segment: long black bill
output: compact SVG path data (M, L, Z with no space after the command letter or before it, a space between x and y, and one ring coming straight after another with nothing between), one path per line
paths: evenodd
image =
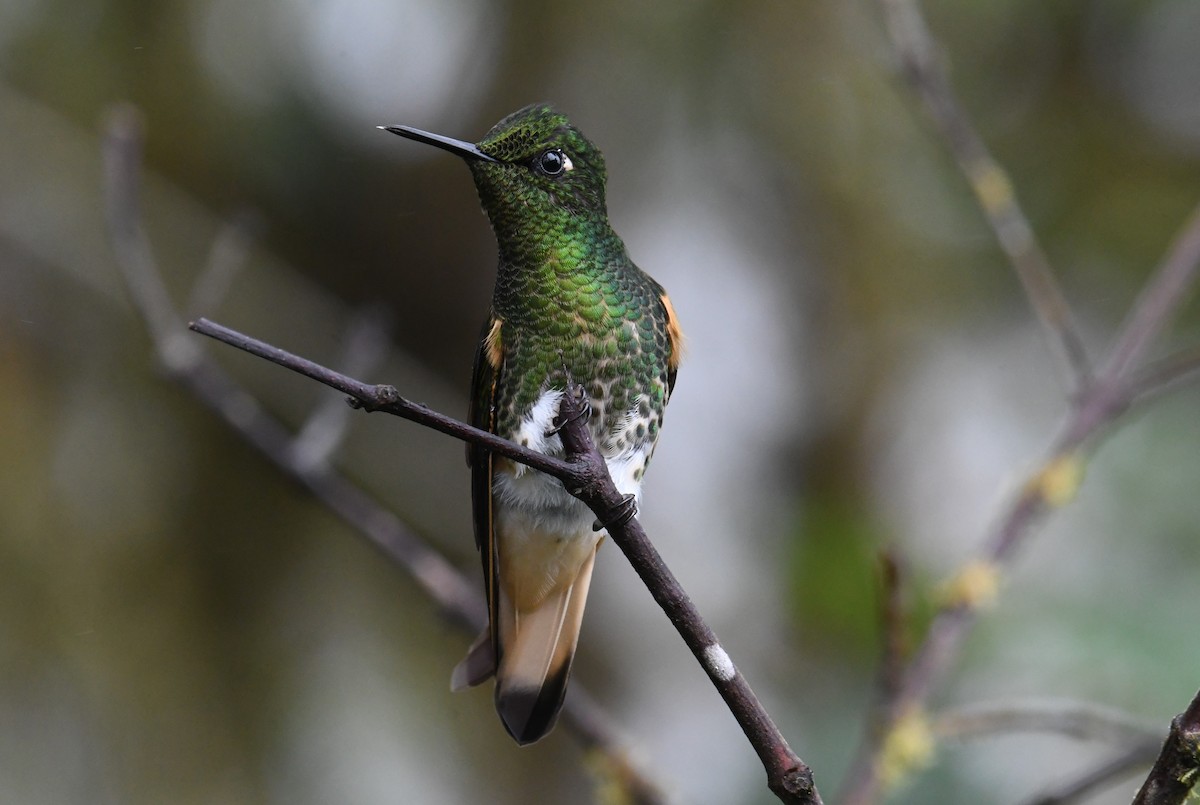
M450 152L463 158L489 162L500 162L497 159L483 152L474 144L435 134L406 126L377 126L379 128L406 138L431 145Z

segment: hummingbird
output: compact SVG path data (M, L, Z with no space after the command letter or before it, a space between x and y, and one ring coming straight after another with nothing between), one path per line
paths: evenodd
M404 126L380 126L389 132L448 151L466 161L498 245L499 257L494 292L475 355L469 417L473 425L550 456L563 453L555 419L569 380L584 389L589 430L631 512L640 500L642 479L653 453L682 354L683 336L666 290L632 262L607 217L605 161L601 153L562 113L538 103L506 116L475 144ZM490 623L452 673L451 686L456 691L495 678L495 706L506 730L521 746L533 743L551 731L562 705L577 644L596 552L608 532L583 503L568 493L559 480L468 444L475 538L481 557Z

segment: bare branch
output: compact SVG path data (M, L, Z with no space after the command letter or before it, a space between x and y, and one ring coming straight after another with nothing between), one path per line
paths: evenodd
M388 559L406 571L446 618L474 635L486 626L487 610L479 590L439 553L430 547L398 518L326 462L300 460L294 435L221 369L191 338L169 299L141 226L137 202L141 161L141 121L136 110L124 106L112 112L105 143L107 209L112 242L123 277L137 311L145 323L158 356L167 374L217 415L233 431L360 534ZM661 786L631 760L611 719L578 684L573 687L562 711L562 725L587 750L596 752L603 760L600 766L636 805L660 805L668 800Z
M1097 437L1138 399L1147 399L1158 390L1152 381L1173 382L1192 370L1190 364L1178 364L1130 383L1126 375L1165 326L1195 280L1200 254L1200 212L1195 213L1136 303L1117 340L1103 376L1093 379L1066 305L1014 197L1008 179L990 156L955 98L936 56L937 48L913 0L881 0L893 41L910 81L921 95L977 196L1001 244L1022 277L1031 300L1045 324L1057 338L1075 371L1076 395L1067 419L1039 469L1030 476L1003 512L976 558L965 565L949 587L957 592L944 598L888 701L872 717L878 728L870 730L845 779L844 805L863 805L875 800L892 765L885 761L895 733L904 725L924 724L924 704L955 662L980 610L994 599L1001 574L1017 547L1050 512L1070 501L1082 479L1085 454Z
M914 0L880 0L888 32L907 81L924 102L929 115L958 165L998 242L1023 285L1027 297L1063 359L1070 377L1069 387L1077 393L1090 383L1092 370L1086 350L1070 309L1031 225L1021 208L1008 175L992 156L954 93L937 44L930 33Z
M1019 731L1054 733L1083 740L1100 741L1123 747L1119 754L1108 758L1077 776L1028 800L1024 805L1064 805L1079 801L1094 791L1114 784L1116 780L1152 763L1161 744L1160 733L1123 712L1089 703L1067 702L1014 702L967 707L942 714L935 722L935 730L944 738L963 739Z
M1193 210L1189 220L1173 243L1169 252L1141 292L1120 332L1106 367L1106 374L1111 378L1123 377L1133 368L1154 340L1169 323L1173 315L1186 298L1200 267L1200 205Z
M370 306L355 314L346 332L338 362L351 375L368 375L373 373L387 356L390 344L390 316L382 307ZM294 449L298 463L315 465L327 462L343 441L349 424L352 409L334 395L328 395L309 417L295 438Z
M976 560L966 563L952 586L960 592L943 600L887 705L882 728L872 731L846 777L845 805L860 805L874 801L882 784L883 756L890 734L899 725L922 711L925 702L955 662L980 610L993 599L1000 575L1017 547L1051 511L1071 501L1082 479L1086 449L1107 426L1128 409L1133 400L1123 379L1107 374L1087 389L1070 413L1049 455L1023 485L1006 509Z
M954 595L945 597L929 626L922 641L893 689L891 697L874 717L880 722L878 728L870 731L864 744L846 776L841 801L844 805L861 805L874 801L883 782L885 764L883 755L893 731L899 724L920 714L925 701L952 664L980 609L991 602L1003 560L1049 508L1049 497L1053 497L1053 485L1046 480L1067 472L1061 468L1080 461L1073 453L1079 445L1074 443L1055 455L1026 484L1009 508L979 559L967 564L959 574Z
M462 440L482 445L497 453L561 479L571 479L579 470L568 462L534 451L442 414L402 397L394 387L386 384L368 384L220 324L202 318L188 325L190 329L315 380L348 395L351 406L371 412L384 412L409 420Z
M1175 389L1179 385L1193 379L1195 374L1200 370L1200 347L1186 349L1158 361L1149 364L1128 381L1128 392L1131 399L1141 403Z
M811 770L796 756L691 600L670 571L636 519L629 515L626 498L618 491L590 435L583 412L583 388L571 383L560 405L558 421L566 458L562 461L528 449L402 398L393 386L367 384L226 327L203 319L190 325L192 329L347 393L356 407L393 414L470 443L482 446L560 479L568 491L589 506L617 544L700 663L730 709L765 767L769 787L783 802L818 805L821 801L813 782Z
M202 311L215 310L223 300L239 271L244 267L258 223L257 217L245 209L232 217L221 230L214 240L204 269L194 284L184 309L190 315L197 315Z
M191 324L191 329L288 368L349 395L351 404L364 410L391 413L501 454L563 480L565 487L592 508L704 668L763 763L771 790L784 802L811 805L822 803L808 767L795 755L692 602L658 554L636 518L624 518L625 501L616 488L580 414L583 390L566 394L560 412L566 460L559 460L530 450L402 398L393 386L368 384L208 320L201 319ZM354 520L370 538L422 580L437 588L454 569L419 541L397 548L376 539L379 525L391 536L404 531L390 513L376 523ZM294 473L311 488L312 479L332 476L331 471L317 472L295 464L295 450L288 449L290 441L282 427L274 433L256 427L241 431L255 446L283 451L276 463ZM232 425L265 415L248 396L237 390L214 408L224 413ZM149 256L129 277L152 282L158 279ZM139 307L170 303L166 294L138 294ZM338 487L336 497L347 494L347 501L359 504L368 499L359 489ZM201 356L194 356L184 379L203 377ZM585 737L606 733L604 727L593 722L582 733ZM140 236L140 229L117 216L117 225ZM588 698L576 695L567 700L587 709ZM136 159L127 159L116 167L125 170L136 169ZM202 385L211 392L218 384L211 375ZM123 153L137 155L137 149L126 144ZM141 251L149 255L148 245L141 241ZM478 626L478 614L469 618ZM136 187L136 182L126 182L126 187ZM172 327L163 327L164 338ZM125 206L125 214L137 208ZM657 790L647 783L646 791Z
M1046 791L1027 801L1024 805L1068 805L1082 801L1087 796L1096 791L1115 784L1117 780L1127 776L1151 763L1157 751L1158 741L1156 737L1152 743L1138 743L1127 750L1104 761L1075 778L1053 789Z
M942 738L963 739L1012 732L1041 732L1058 734L1084 740L1101 741L1119 746L1151 741L1157 746L1160 733L1120 711L1090 703L1072 702L1035 701L1031 702L1007 702L968 706L942 713L934 720L933 729Z
M110 113L104 141L105 197L110 237L123 278L135 305L145 322L160 360L170 368L180 368L195 360L199 353L198 347L187 339L183 324L174 307L158 272L152 252L141 226L140 193L140 170L142 147L142 125L140 112L131 106L118 106Z
M635 517L613 521L612 514L620 510L624 499L613 482L590 434L582 408L584 396L582 388L575 386L564 395L559 414L563 447L570 463L588 465L591 483L572 490L570 478L561 476L569 491L588 505L606 527L610 536L626 556L652 595L691 650L728 706L764 765L770 789L784 803L821 803L810 769L792 750L691 600L665 563Z
M908 648L905 632L908 614L904 602L904 577L902 565L893 551L884 550L880 557L881 590L880 617L882 636L882 658L880 664L880 687L882 701L889 701L898 689Z
M1172 720L1169 734L1147 779L1133 801L1133 805L1182 805L1200 781L1200 692L1198 692L1184 712Z

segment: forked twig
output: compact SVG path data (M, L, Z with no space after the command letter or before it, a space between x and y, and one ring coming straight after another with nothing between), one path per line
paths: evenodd
M880 0L889 36L906 79L923 101L930 117L971 189L997 242L1016 272L1037 315L1055 343L1071 377L1069 387L1079 391L1091 380L1092 367L1069 306L1031 224L1021 208L1011 181L1001 165L995 160L953 91L940 50L913 0Z
M975 559L967 563L947 586L940 605L913 656L872 715L871 728L845 778L843 805L862 805L875 801L882 787L897 774L894 753L905 745L896 736L915 734L933 740L924 711L927 700L953 664L980 610L995 600L1002 571L1016 549L1050 511L1070 501L1081 482L1086 455L1099 436L1135 403L1155 397L1164 385L1195 375L1196 357L1190 352L1155 371L1136 373L1152 341L1163 331L1195 282L1200 263L1200 206L1195 210L1136 302L1119 333L1101 375L1094 376L1066 303L1029 224L1021 212L1007 176L989 154L954 94L938 57L937 47L913 0L880 0L895 50L913 89L920 95L974 192L1001 246L1023 282L1032 307L1057 342L1072 368L1074 391L1067 418L1045 459L1008 504Z

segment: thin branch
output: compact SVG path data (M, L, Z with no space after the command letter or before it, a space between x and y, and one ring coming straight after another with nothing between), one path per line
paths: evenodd
M591 437L583 404L585 396L581 387L570 384L560 406L559 416L564 451L571 463L587 465L589 483L575 490L570 485L571 479L561 476L569 491L589 506L625 555L654 598L696 657L743 730L764 765L769 787L782 802L815 805L822 803L810 769L792 750L691 600L665 563L635 517L613 519L612 513L621 510L625 500L616 487Z
M412 421L456 438L483 446L494 452L561 479L573 479L577 484L585 479L578 468L569 462L554 458L506 440L402 397L393 385L369 384L207 319L202 318L189 324L189 329L308 377L348 395L351 406L370 412L384 412Z
M1198 692L1184 712L1172 720L1169 734L1147 779L1133 801L1133 805L1182 805L1200 781L1200 692Z
M1127 382L1131 398L1141 402L1172 390L1181 384L1193 379L1195 374L1200 371L1200 347L1189 348L1147 365Z
M1080 802L1094 792L1113 785L1120 779L1128 776L1152 762L1157 751L1158 743L1157 737L1153 742L1139 743L1087 770L1074 779L1042 793L1027 801L1024 805L1069 805Z
M1082 740L1100 741L1120 746L1150 741L1157 747L1161 733L1121 711L1085 702L1005 702L969 706L941 713L934 721L933 729L941 738L964 739L1011 732L1042 732L1063 735Z
M977 558L965 566L959 577L987 580L982 591L963 584L961 594L946 598L937 611L891 699L871 719L884 727L870 731L845 779L844 805L861 805L874 801L883 783L884 755L889 735L896 726L917 713L956 660L980 610L993 598L999 577L1017 547L1050 512L1071 500L1082 479L1086 450L1096 438L1134 403L1133 389L1111 363L1104 375L1094 381L1078 398L1050 452L1038 470L1030 476L1004 512ZM1126 343L1130 328L1161 330L1162 325L1134 315L1116 343ZM1169 315L1178 305L1171 300L1154 296L1153 309L1161 315ZM1174 249L1154 276L1162 277L1170 265L1177 272L1179 249ZM1182 297L1188 285L1172 281L1174 292ZM1154 390L1139 386L1138 393L1144 395ZM1191 221L1184 232L1191 232L1196 222Z
M1152 763L1161 745L1160 732L1122 712L1088 703L1016 702L967 707L942 714L935 720L934 729L941 738L964 739L1019 731L1052 733L1089 741L1100 741L1123 747L1121 752L1067 781L1028 800L1024 805L1064 805L1079 801L1088 794L1113 784L1116 780Z
M1027 480L1003 512L976 559L966 564L950 586L956 593L945 597L890 698L873 711L869 720L878 728L869 730L844 780L844 805L862 805L875 801L887 778L895 777L895 763L886 755L897 742L892 739L901 725L923 725L923 706L958 657L979 612L994 599L1002 571L1016 549L1048 513L1070 501L1082 479L1086 448L1138 399L1154 395L1155 387L1131 384L1126 378L1155 336L1163 330L1195 280L1200 254L1200 211L1193 214L1137 302L1119 335L1103 376L1093 379L1064 300L1016 202L1007 178L991 158L955 98L936 56L937 48L912 0L880 0L897 53L977 194L1001 244L1023 278L1032 303L1071 361L1077 386L1074 403L1059 434L1040 467Z
M1070 378L1069 387L1077 393L1091 382L1092 367L1072 313L1031 225L1021 208L1008 175L992 156L954 93L937 44L930 32L914 0L880 0L889 36L907 81L922 99L931 118L970 187L999 245L1022 282L1027 297L1063 359Z
M187 339L182 320L176 311L160 275L148 240L142 231L140 170L142 149L142 124L140 112L132 106L118 106L111 111L105 133L103 156L105 176L105 203L109 232L123 279L135 305L144 320L160 360L169 368L195 360L199 348Z
M1088 794L1113 784L1117 780L1153 763L1161 743L1160 732L1120 711L1089 703L1069 702L1013 702L971 706L941 714L934 722L934 729L940 738L960 740L1021 731L1058 734L1082 740L1099 741L1122 747L1120 752L1067 781L1028 800L1024 805L1064 805L1079 801Z
M884 550L880 557L881 594L879 608L880 614L882 651L880 665L879 684L882 701L888 701L893 697L899 686L908 649L905 629L908 618L904 600L904 572L899 560L893 551Z
M243 210L232 217L213 240L206 266L195 282L183 309L191 316L217 308L223 300L237 275L245 265L253 241L253 237L259 225L257 217L249 211Z
M572 383L563 398L558 417L565 458L561 460L544 455L404 399L392 386L367 384L219 324L202 319L190 325L192 329L346 393L354 407L393 414L505 456L559 479L567 490L592 509L700 663L726 703L764 765L770 788L782 802L815 805L821 802L809 768L796 756L691 600L662 559L613 482L589 432L584 414L582 388Z
M891 696L870 717L877 727L869 732L844 780L843 805L862 805L875 801L886 777L896 776L884 754L893 730L905 720L919 716L924 702L955 660L980 608L990 602L1002 561L1048 509L1045 485L1038 480L1059 463L1079 460L1072 458L1075 446L1068 446L1033 476L1010 506L980 559L967 565L960 579L970 570L976 575L993 577L990 582L977 583L979 587L988 586L991 590L973 589L966 585L956 594L945 599L928 627L923 639L894 688Z
M1129 369L1133 368L1148 348L1167 325L1180 305L1184 302L1200 268L1200 205L1193 210L1188 222L1173 242L1168 254L1140 294L1132 309L1112 351L1106 370L1110 377L1123 377Z
M390 344L390 317L383 308L372 305L357 313L347 328L338 362L351 375L372 375L386 358ZM327 395L310 415L295 438L294 445L297 460L302 464L321 464L329 461L344 440L353 410L335 395Z
M474 635L486 626L487 610L479 590L448 561L372 497L325 462L301 461L296 437L230 377L191 338L170 301L140 222L137 202L141 161L141 121L136 109L121 106L111 114L104 147L109 233L121 272L137 312L142 317L164 370L177 382L287 476L293 479L397 566L406 571L446 618ZM636 805L660 805L668 800L661 786L631 760L610 718L577 683L567 698L560 723L586 749L604 758L599 766L620 785L624 794Z

